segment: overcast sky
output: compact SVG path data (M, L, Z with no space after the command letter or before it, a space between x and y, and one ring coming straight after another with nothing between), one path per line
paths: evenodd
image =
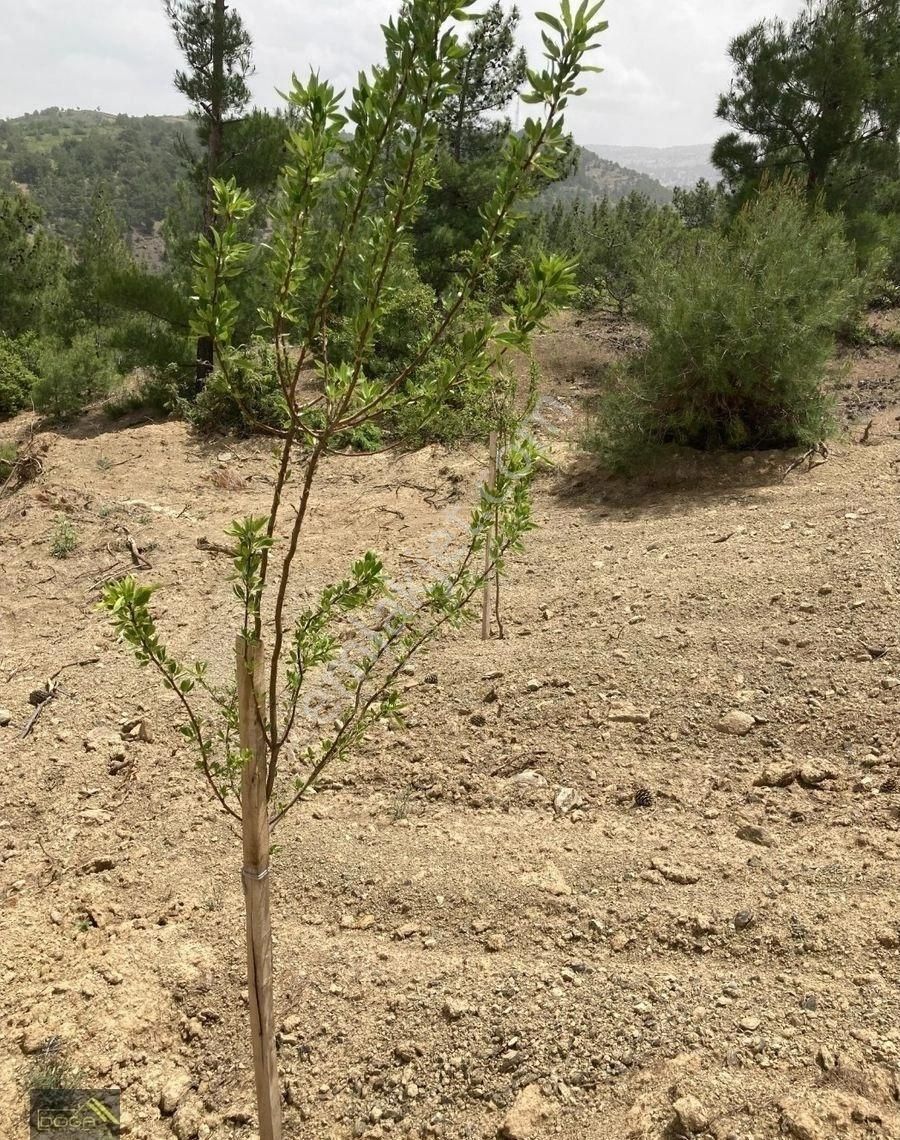
M606 0L603 16L610 24L594 60L606 70L589 78L589 93L570 108L567 123L581 143L663 146L712 142L722 130L713 114L717 93L729 85L730 69L726 54L729 39L758 19L774 15L793 16L803 0ZM180 113L185 107L170 82L179 58L159 0L16 0L5 5L0 30L0 118L50 106L79 107L134 114ZM256 69L252 88L258 105L276 105L275 87L284 87L293 69L303 76L313 66L343 89L351 86L358 70L372 63L379 51L379 24L399 7L399 0L236 0L254 40ZM522 16L519 35L534 60L540 52L535 9L554 9L555 0L518 0Z

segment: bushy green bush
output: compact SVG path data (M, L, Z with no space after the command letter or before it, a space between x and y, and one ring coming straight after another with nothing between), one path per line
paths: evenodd
M0 419L12 416L30 404L32 388L37 381L38 353L36 340L33 335L25 334L15 339L0 333Z
M285 428L289 421L287 407L278 381L273 352L265 342L255 339L240 355L227 374L220 367L210 375L194 401L179 400L179 407L186 419L201 431L249 434L266 427Z
M153 416L164 417L181 411L181 403L190 380L182 365L170 364L163 368L150 368L126 378L124 383L110 395L103 407L104 413L113 420L140 412Z
M874 307L889 307L900 303L900 214L879 214L872 211L848 217L845 222L846 234L855 246L858 265L868 278L870 285L870 304Z
M450 447L471 439L485 439L497 423L491 384L488 377L469 375L444 404L438 417L423 418L420 410L402 406L388 417L386 429L391 439L409 447L420 447L434 442ZM416 383L426 383L441 371L449 355L454 351L452 347L434 355L424 368L418 370Z
M428 341L435 319L437 300L432 288L420 280L415 269L409 264L396 275L383 319L376 335L367 370L370 375L384 377L394 375L410 364ZM440 417L423 420L420 411L401 406L385 416L381 431L384 440L408 446L420 446L434 442L453 445L465 440L485 437L492 427L489 385L484 377L469 374L450 398L442 405ZM410 375L409 385L414 389L435 379L458 349L461 331L446 340L440 352L434 353ZM486 301L469 301L460 320L460 331L486 318ZM373 441L355 440L350 445L371 451L378 444Z
M822 384L837 328L857 313L864 299L864 285L856 270L853 251L843 237L841 220L807 204L800 191L787 184L764 188L738 214L726 232L713 231L698 242L686 245L676 261L660 261L647 273L636 309L649 334L648 348L630 367L620 372L603 400L589 433L588 443L611 468L626 469L644 460L658 445L671 444L701 448L742 448L787 446L820 440L829 431L830 407Z
M88 405L106 395L114 383L117 374L113 355L90 333L83 333L76 336L69 345L47 347L42 356L40 374L31 392L36 409L57 419L68 419L83 411Z

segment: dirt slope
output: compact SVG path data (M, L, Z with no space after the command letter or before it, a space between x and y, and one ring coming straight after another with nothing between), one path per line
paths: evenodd
M703 1136L744 1140L900 1137L900 808L897 703L900 686L898 532L897 356L880 349L857 355L847 405L853 417L876 418L864 446L857 426L818 467L783 474L785 456L757 455L683 468L677 487L624 487L597 481L564 439L598 359L616 352L625 333L569 324L542 343L551 379L542 409L559 467L536 490L537 530L503 588L504 639L482 644L471 628L436 645L409 676L409 721L404 731L382 731L280 830L274 877L281 1056L287 1091L287 1135L298 1140L378 1136L587 1140ZM0 1136L25 1137L23 1088L47 1041L57 1041L87 1085L119 1084L130 1134L141 1139L253 1136L242 998L242 916L235 835L210 804L180 740L175 704L125 658L95 611L98 579L129 562L123 526L146 552L172 651L207 658L223 679L230 666L232 600L223 557L197 548L236 515L265 510L272 468L267 444L196 441L181 424L147 424L111 433L50 436L43 475L0 506L0 701L14 721L0 732L0 1012ZM423 573L458 545L484 456L477 451L332 460L318 490L299 586L310 591L376 545L400 578ZM64 690L21 741L31 692L62 664L93 658L62 673ZM49 555L58 516L70 519L79 544L65 561ZM121 740L121 724L144 718L153 740Z

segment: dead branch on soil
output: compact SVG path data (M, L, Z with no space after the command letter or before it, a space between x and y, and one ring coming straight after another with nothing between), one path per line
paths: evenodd
M130 534L126 534L124 541L127 548L131 556L132 561L136 567L143 569L151 569L152 565L144 556L141 550L133 538Z
M39 477L44 472L43 459L48 450L47 442L35 443L33 437L29 438L19 449L15 459L11 462L9 471L0 488L0 499L12 494L23 486Z
M34 712L25 726L21 734L21 739L25 739L32 731L43 712L44 708L57 698L60 693L65 692L59 684L57 679L66 669L99 663L100 657L91 657L93 658L81 659L63 664L48 678L42 689L33 690L29 697L29 702L36 706Z
M122 548L128 550L132 565L139 569L152 569L152 565L146 557L145 551L154 548L155 544L147 544L140 546L131 534L127 527L119 523L114 529L122 535L121 541L118 545ZM108 543L107 550L112 555L113 551Z
M88 588L90 593L102 587L122 578L126 573L129 567L127 563L123 562L119 562L106 570L97 578L93 580Z
M105 470L111 470L120 466L132 463L144 457L142 452L126 458L119 461L107 463L104 467Z
M868 444L870 440L870 436L874 423L874 419L870 419L865 427L863 433L858 442L862 445Z
M25 739L30 734L45 708L57 695L58 687L49 679L44 690L34 690L30 698L36 706L34 712L26 724L21 734L21 739Z
M62 878L66 870L45 846L42 839L38 837L37 842L44 857L49 865L49 877L46 882L40 884L44 887L48 886Z
M786 468L782 476L783 483L789 474L807 462L807 472L827 461L829 457L829 451L827 445L822 440L811 447ZM821 458L815 462L817 456Z
M869 655L874 660L880 660L889 654L892 650L896 649L896 645L884 644L880 644L874 645L857 636L855 640Z
M65 664L59 667L50 677L50 681L54 681L62 672L70 668L77 667L82 667L99 663L100 658L96 656L88 658L76 660Z
M221 554L232 559L236 558L236 552L233 548L211 541L204 537L200 537L196 541L197 548L205 552Z

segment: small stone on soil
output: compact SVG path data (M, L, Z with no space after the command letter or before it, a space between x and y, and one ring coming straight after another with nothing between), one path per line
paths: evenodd
M677 1123L681 1130L689 1135L695 1135L706 1131L710 1122L709 1116L700 1101L695 1096L687 1095L676 1100L673 1106L676 1117Z
M28 1026L22 1033L20 1037L19 1042L22 1052L29 1055L37 1054L43 1050L47 1045L50 1036L41 1026Z
M523 876L523 881L528 885L556 896L567 896L573 893L572 887L567 883L559 869L552 863L548 862L541 871L530 872Z
M173 1115L184 1097L191 1087L191 1079L188 1073L179 1072L167 1080L160 1093L158 1104L161 1114L168 1116Z
M743 840L765 847L773 847L775 844L775 839L767 830L757 825L745 824L738 828L737 833L737 837Z
M442 1008L443 1015L448 1021L453 1022L458 1021L470 1011L469 1005L463 1001L451 998L446 999Z
M669 863L662 860L654 859L651 866L660 873L668 881L681 885L689 885L697 883L703 875L700 869L688 864L679 864Z
M514 784L539 788L546 787L548 782L544 776L535 769L526 769L510 777L509 782Z
M539 1087L534 1083L523 1088L504 1118L498 1133L501 1140L530 1140L539 1135L540 1126L550 1117L551 1105L541 1093Z
M835 778L836 774L824 761L811 760L801 766L798 775L800 783L806 788L815 788L827 781Z
M782 1115L781 1128L783 1133L795 1140L825 1140L824 1135L810 1112L803 1107L789 1102L782 1102L781 1107Z
M758 787L787 787L795 781L798 775L796 767L789 763L776 763L766 767L754 781L754 785Z
M739 710L732 709L724 715L716 725L717 730L723 733L738 736L745 736L751 732L756 724L754 717Z
M583 804L583 796L575 788L562 786L558 790L554 799L554 810L560 815L565 815Z
M609 721L619 723L630 723L641 725L649 723L650 719L650 714L637 708L629 703L620 702L612 704L606 717Z

